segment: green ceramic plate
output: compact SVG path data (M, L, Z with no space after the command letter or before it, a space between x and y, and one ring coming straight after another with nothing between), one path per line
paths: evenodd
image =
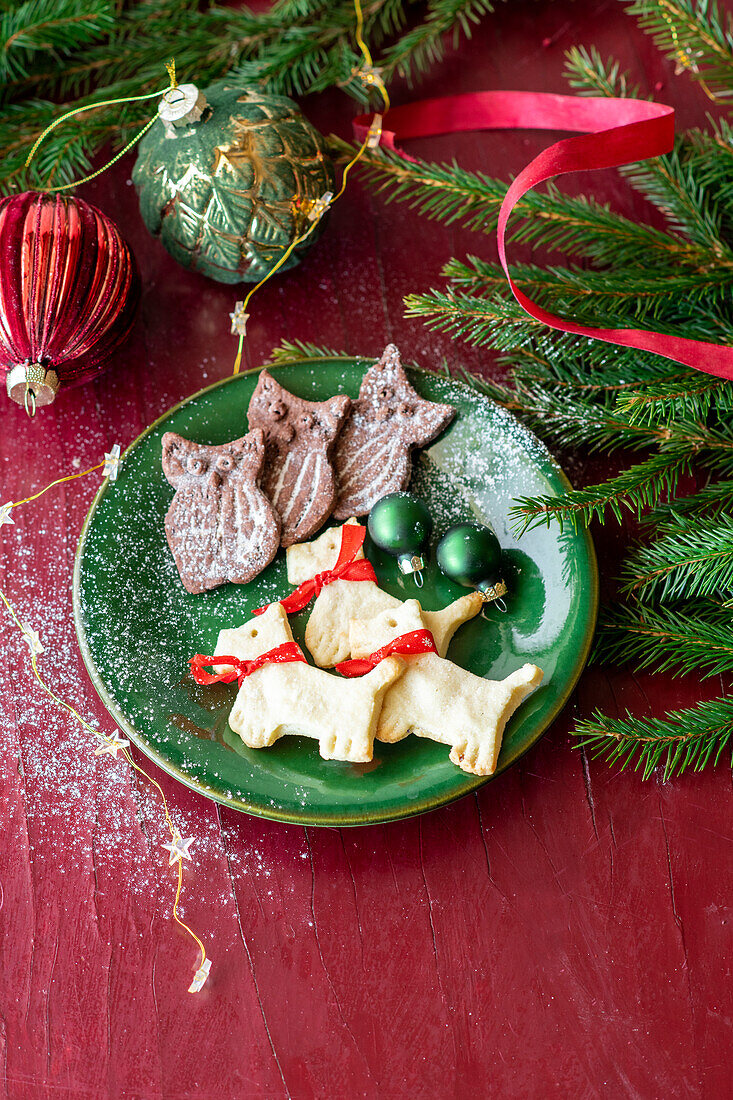
M237 685L195 686L187 674L191 654L212 651L220 627L241 624L254 608L289 592L283 553L249 586L228 585L196 597L184 591L166 542L163 521L173 493L161 471L161 435L170 429L204 443L218 444L241 435L256 373L229 378L196 394L154 423L127 449L117 482L103 484L84 523L77 552L74 583L75 624L84 660L103 703L128 737L170 774L201 793L240 810L277 820L322 825L361 825L405 817L440 806L477 788L486 781L463 773L448 761L448 748L413 736L396 745L376 745L372 763L356 765L321 761L315 741L298 737L285 738L267 750L249 750L227 725ZM506 729L497 772L505 770L539 739L566 701L586 661L597 611L597 570L590 536L541 528L515 541L506 521L514 496L562 493L568 481L541 443L511 416L463 383L413 370L411 380L423 397L453 404L459 413L442 437L418 457L411 488L426 498L435 519L435 540L453 523L472 518L492 524L506 552L511 592L506 615L494 609L460 629L451 646L450 658L478 675L500 679L528 660L544 669L544 685L520 707ZM285 387L304 398L321 400L339 391L356 396L366 363L357 359L291 363L273 371ZM418 594L412 579L399 577L394 561L366 544L382 586L404 599ZM431 563L420 598L427 609L437 609L466 592L442 576ZM295 638L302 642L308 609L292 619Z

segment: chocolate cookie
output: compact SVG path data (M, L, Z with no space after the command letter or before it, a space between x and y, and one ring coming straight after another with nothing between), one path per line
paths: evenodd
M353 404L351 414L338 439L334 459L338 480L338 496L332 515L339 520L367 514L376 502L388 493L406 489L412 474L411 451L434 440L455 415L454 407L423 400L408 382L397 347L391 344L385 348L380 360L369 369L362 380L358 399Z
M162 462L165 476L176 491L165 519L166 536L184 586L190 593L201 593L229 581L241 584L251 580L271 562L278 550L280 523L273 506L257 484L266 454L263 431L256 430L235 441L218 446L198 444L172 432L164 434Z
M285 390L267 371L263 369L249 405L248 420L250 428L261 428L265 433L266 455L263 486L282 521L281 544L286 547L309 538L330 515L336 495L336 481L330 458L334 443L352 404L347 396L336 396L324 402L311 402L297 397Z

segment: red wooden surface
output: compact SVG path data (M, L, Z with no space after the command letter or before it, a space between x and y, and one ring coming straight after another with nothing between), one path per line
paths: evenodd
M198 837L185 881L183 916L203 934L214 964L209 984L195 997L185 992L197 957L169 917L173 886L159 843L166 839L156 794L121 763L93 756L89 737L41 696L30 675L25 646L5 620L2 625L2 843L0 847L0 1077L8 1097L276 1098L431 1097L722 1097L732 1095L729 1064L733 1010L730 974L731 777L728 766L671 782L641 780L585 758L568 735L573 719L596 707L656 714L721 687L597 668L585 674L570 706L538 747L503 777L449 808L404 823L357 830L306 829L259 821L219 808L158 775L184 834ZM137 252L145 283L141 324L113 370L96 383L64 395L31 424L22 412L3 404L0 437L0 501L18 499L78 464L92 466L115 441L126 444L173 402L231 371L233 349L227 317L236 293L180 270L147 235L138 216L125 166L82 192L118 220ZM492 254L490 239L432 225L352 184L311 260L257 295L249 354L254 365L283 337L375 354L391 339L417 360L487 367L486 353L461 347L402 317L402 294L435 285L441 264L454 253ZM677 80L615 2L514 3L478 29L472 43L434 69L419 94L491 88L562 90L563 50L579 41L620 57L644 88L677 105L680 126L702 122L707 101L687 81ZM109 732L113 729L84 672L74 644L70 591L75 540L97 482L94 477L61 488L15 513L0 542L0 584L47 644L41 667L56 689ZM435 139L412 145L413 152L510 177L547 138L507 133ZM337 92L306 106L321 127L347 133L351 106ZM610 174L597 184L598 193L629 214L643 214L646 205ZM612 527L597 539L602 573L613 571L623 538ZM576 480L593 474L577 461L570 470Z

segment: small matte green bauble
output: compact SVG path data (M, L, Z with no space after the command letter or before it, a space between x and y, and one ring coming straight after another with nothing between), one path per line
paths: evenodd
M269 272L295 237L308 228L307 211L313 203L334 188L334 173L323 139L290 99L250 89L224 79L198 93L193 85L182 86L192 90L193 109L169 122L161 105L160 116L141 141L132 177L139 196L141 214L147 228L179 263L223 283L257 282ZM297 247L279 270L295 267L321 232L321 224ZM178 88L166 92L172 117Z
M505 594L507 590L502 576L501 547L495 533L487 526L471 523L463 523L452 528L440 539L436 551L436 559L439 567L444 574L462 586L477 589L483 593L487 600L497 599Z
M413 573L418 575L425 565L423 554L427 547L432 529L432 519L426 504L415 496L406 492L395 492L384 497L374 505L369 515L368 526L369 534L376 546L397 558L400 571L405 574Z

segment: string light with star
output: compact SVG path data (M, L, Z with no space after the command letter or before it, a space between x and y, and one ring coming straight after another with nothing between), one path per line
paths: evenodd
M673 18L669 11L665 10L666 5L661 5L661 15L669 27L673 45L675 62L674 75L678 76L688 72L698 76L700 70L698 62L704 55L704 51L700 49L694 51L689 44L682 44ZM726 90L716 94L709 87L703 78L699 78L697 82L709 99L713 102L718 103L726 97L733 95L733 90Z
M119 752L130 767L150 782L160 795L164 816L171 840L161 846L169 853L169 866L176 865L177 879L172 911L173 919L194 941L201 953L199 964L188 992L199 992L208 978L211 966L204 944L196 933L179 917L178 908L183 885L183 860L192 861L190 847L195 841L194 837L183 838L171 817L166 797L160 784L137 763L129 752L130 743L117 729L110 735L102 733L84 719L77 709L51 689L41 674L36 660L46 652L38 631L29 623L22 621L4 591L0 590L0 598L23 641L27 644L30 662L34 677L43 691L55 704L69 713L96 741L95 756L108 755L116 760ZM115 444L104 456L104 460L88 469L56 479L37 492L17 502L9 501L0 506L0 527L16 523L11 515L13 508L33 502L57 485L85 477L100 469L108 482L116 482L122 457L119 444Z
M129 755L130 742L116 730L110 735L103 734L88 723L73 706L55 693L46 683L38 669L37 660L45 651L38 632L19 618L4 592L0 589L0 598L28 646L32 671L40 687L58 706L66 710L96 741L95 756L108 755L116 760L119 752L129 765L151 783L160 794L166 823L172 840L162 846L169 854L169 866L176 866L177 882L172 911L173 918L195 942L202 954L188 992L197 993L207 981L212 965L200 937L179 917L178 908L183 882L183 860L192 861L190 849L195 837L183 838L171 819L167 801L161 786ZM340 188L335 194L329 191L307 204L298 205L295 212L303 218L303 227L264 278L250 290L243 301L237 302L230 316L232 333L240 337L233 373L239 372L249 316L247 308L252 297L286 262L296 247L308 239L332 205L341 197L346 189L349 173L367 150L377 148L381 142L383 114L390 108L390 99L379 67L375 66L369 49L363 37L363 15L360 0L354 0L356 18L355 39L364 61L352 71L351 78L360 80L368 91L377 90L383 101L382 112L375 112L363 142L354 156L344 167ZM30 165L41 143L50 132L69 118L95 108L162 97L157 112L120 152L99 169L80 180L48 189L58 191L92 180L104 172L129 151L152 126L158 117L162 103L175 110L175 96L183 97L177 82L174 60L166 65L170 83L166 90L96 103L67 112L45 129L34 144L27 158L26 167ZM12 509L32 502L57 485L83 477L101 469L110 482L116 481L122 457L119 444L115 444L103 461L88 469L56 479L36 493L17 502L9 501L0 506L0 527L14 524Z
M249 290L244 299L236 302L234 310L229 316L231 321L231 333L239 338L232 374L236 375L240 371L245 338L247 334L247 323L251 315L247 311L250 301L256 293L286 262L297 247L309 238L327 212L345 192L350 171L358 162L367 150L377 148L381 142L383 116L390 108L390 99L380 68L374 65L372 56L363 35L363 15L360 0L354 0L356 17L355 40L363 59L362 64L352 70L351 79L358 79L368 91L377 90L383 101L382 111L374 113L370 126L360 147L353 157L344 167L340 188L335 194L328 190L317 199L296 206L295 212L304 219L305 227L291 242L265 276Z

